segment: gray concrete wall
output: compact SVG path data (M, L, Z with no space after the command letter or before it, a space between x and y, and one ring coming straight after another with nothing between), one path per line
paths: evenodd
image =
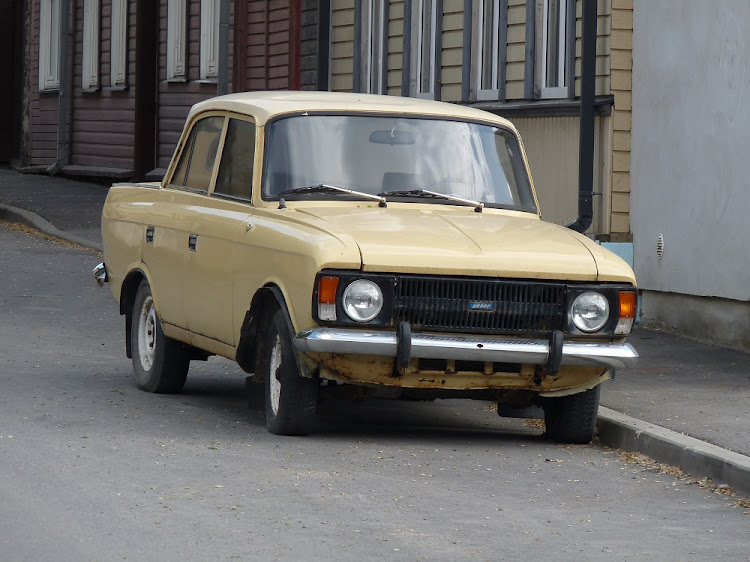
M746 0L634 0L631 206L635 269L640 286L649 290L750 301L750 106L750 3ZM665 297L662 304L644 312L655 320L670 307L683 307L677 300ZM656 249L659 232L664 235L663 259L658 259ZM736 303L745 315L750 315L750 308ZM712 299L705 304L710 308L716 301ZM689 315L677 315L690 322Z
M641 305L642 317L641 322L645 327L673 332L701 342L721 345L750 352L750 303L712 297L702 297L680 294L652 291L644 291Z

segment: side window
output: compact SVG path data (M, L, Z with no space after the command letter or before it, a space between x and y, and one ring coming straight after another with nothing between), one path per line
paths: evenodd
M214 116L202 119L194 125L181 155L179 163L171 181L171 184L207 191L209 186L217 153L224 121L224 117Z
M230 119L229 123L217 180L214 193L250 200L252 191L253 167L255 144L255 123L234 119Z

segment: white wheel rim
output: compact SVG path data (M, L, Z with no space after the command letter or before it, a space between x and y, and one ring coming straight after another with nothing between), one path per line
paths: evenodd
M140 312L138 327L138 350L140 361L144 371L150 371L154 362L156 343L156 314L152 297L147 295Z
M280 376L282 357L280 336L277 334L274 340L271 352L270 363L269 383L269 388L270 404L274 415L278 415L279 410L281 387Z

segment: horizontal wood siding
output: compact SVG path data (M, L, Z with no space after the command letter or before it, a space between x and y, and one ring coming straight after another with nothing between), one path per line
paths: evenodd
M611 70L611 91L615 99L613 121L612 188L611 233L630 233L629 213L630 209L630 178L632 77L633 0L612 0Z
M526 0L509 0L508 5L507 59L506 66L506 100L519 100L524 99L525 55L526 11Z
M331 0L331 28L330 71L330 91L353 91L353 64L354 42L354 0Z
M612 0L598 0L597 7L597 44L596 67L596 95L609 95L611 82L610 73L610 61L612 26ZM583 0L577 0L576 5L576 62L575 66L576 78L575 95L580 97L582 54L582 20Z
M464 0L443 0L442 64L441 83L442 81L441 97L442 101L461 102L463 45L463 22Z
M301 10L300 73L300 86L302 90L318 90L318 0L303 0Z
M216 95L217 91L217 83L200 81L200 0L189 0L187 9L188 33L186 81L166 81L167 0L160 0L159 47L159 78L157 102L158 110L158 143L157 166L164 169L168 166L190 109L195 103Z
M247 0L247 43L245 56L243 61L246 66L245 79L242 89L248 91L289 89L290 85L289 77L290 67L290 0Z
M51 165L57 159L57 109L58 97L57 92L51 93L39 93L39 47L40 13L39 2L33 2L32 16L33 20L32 25L33 30L32 34L33 54L30 72L31 84L29 148L29 165Z
M404 21L404 0L393 0L390 5L389 12L389 29L388 52L388 94L393 95L400 96L401 92L403 77Z
M136 2L131 0L128 5L127 83L131 86L123 90L110 89L111 0L102 0L101 6L100 49L101 60L99 82L100 88L92 92L82 92L83 2L77 2L75 12L75 47L73 81L73 118L71 126L72 141L70 163L76 165L121 168L133 170L134 165L135 77L135 18Z

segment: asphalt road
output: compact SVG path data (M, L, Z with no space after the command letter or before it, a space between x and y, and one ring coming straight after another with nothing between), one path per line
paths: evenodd
M287 439L266 433L260 412L247 413L243 374L229 361L216 359L193 365L183 394L172 396L143 393L134 388L122 341L123 325L108 291L94 286L90 273L100 256L0 226L0 560L338 560L391 558L402 560L506 559L619 560L646 557L656 560L749 560L750 510L733 506L733 500L623 461L619 453L596 446L558 446L542 440L541 431L520 420L500 420L485 403L456 401L426 403L326 401L313 436Z

